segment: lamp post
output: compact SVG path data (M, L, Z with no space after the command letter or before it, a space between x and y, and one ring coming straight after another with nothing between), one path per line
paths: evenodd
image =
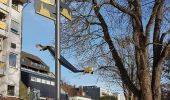
M56 17L54 18L55 20L55 91L56 89L55 93L56 91L55 96L55 100L60 100L60 92L61 94L60 85L61 71L60 58L60 50L61 52L60 47L60 13L68 19L71 20L71 18L70 14L69 9L66 4L65 6L64 3L61 3L61 4L64 8L64 11L63 9L61 13L60 9L60 1L63 2L65 1L63 0L55 0L55 4L56 6L50 6L50 7L45 9L45 11L43 7L39 9L43 10L41 11L43 12L40 12L38 7L42 7L38 5L40 4L38 2L36 6L35 4L35 8L38 8L36 12L39 14L47 17L49 18L53 17L51 15L51 13L53 14L55 13L56 14ZM50 2L50 0L43 0L44 3ZM69 12L69 13L65 13L64 14L65 9L68 12ZM55 9L55 12L52 11L54 10L52 9ZM52 7L56 7L54 8ZM50 14L48 14L49 12Z
M60 57L60 0L55 0L56 6L56 15L55 30L55 91L56 89L55 94L55 100L60 100L60 92L61 94L60 85L61 71L61 66L59 61Z
M84 67L84 69L80 70L78 69L74 66L61 55L60 54L60 59L59 60L61 65L62 65L66 68L75 73L80 73L81 72L85 73L89 73L93 74L94 70L93 67L87 66L88 67ZM50 52L50 53L55 59L55 48L52 46L44 46L40 44L38 44L37 43L36 48L40 49L40 51L46 51L46 50Z

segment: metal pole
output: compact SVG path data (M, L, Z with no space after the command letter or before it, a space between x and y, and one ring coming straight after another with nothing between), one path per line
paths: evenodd
M56 89L55 94L55 100L61 100L60 97L60 92L61 94L60 90L61 92L60 87L60 82L61 70L61 66L59 61L60 57L60 0L55 0L56 6L56 16L55 31L55 55L56 53L55 58L55 91Z

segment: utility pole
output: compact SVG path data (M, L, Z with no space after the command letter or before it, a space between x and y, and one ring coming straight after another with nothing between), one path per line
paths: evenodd
M60 97L60 92L61 94L60 90L61 92L60 85L61 71L61 66L59 61L60 59L60 0L55 0L56 6L55 10L56 8L56 15L55 30L55 55L56 53L55 58L55 91L56 89L55 94L55 100L61 100Z

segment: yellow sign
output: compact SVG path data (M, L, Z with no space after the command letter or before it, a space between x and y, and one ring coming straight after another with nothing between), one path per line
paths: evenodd
M67 9L63 9L61 12L61 14L65 17L70 20L72 20L71 12L70 14Z
M70 20L72 20L72 16L71 11L68 6L68 4L67 6L64 2L64 0L61 0L60 4L61 8L60 7L61 11L61 14L65 17Z
M55 0L39 0L41 1L48 4L54 5L55 4Z
M35 9L36 13L40 14L41 15L51 19L54 20L56 19L56 7L54 3L55 0L35 0ZM60 4L61 8L60 10L61 12L60 11L61 15L62 15L68 19L68 20L72 20L71 11L68 6L68 4L67 6L64 2L64 0L61 0Z
M52 18L49 11L48 10L44 8L43 4L41 4L40 12L39 13L46 16L47 17L55 20L55 18Z
M54 6L43 2L38 0L35 0L35 9L36 13L40 14L40 15L44 16L53 20L55 20L55 16L56 18L55 14L55 10Z

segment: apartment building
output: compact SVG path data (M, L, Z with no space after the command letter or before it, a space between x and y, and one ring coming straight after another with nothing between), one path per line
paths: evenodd
M49 67L38 57L31 54L25 52L21 52L21 75L20 92L20 99L27 100L31 100L32 97L33 99L33 92L39 91L40 96L42 100L48 98L54 98L54 77L55 79L54 75L51 74L50 76L49 71Z
M87 96L88 96L93 100L100 100L100 87L94 86L83 86L83 90Z
M21 55L21 73L20 90L20 99L23 100L34 100L36 98L40 98L40 100L54 100L55 94L55 78L54 74L51 73L49 67L38 57L29 53L23 52L22 50ZM66 93L61 89L61 100L68 100L68 97ZM37 96L39 97L34 97Z
M118 96L119 93L115 92L105 89L100 89L100 97L109 96L119 97Z
M19 90L20 72L20 62L21 44L21 35L22 17L22 12L23 6L26 2L27 4L27 0L0 0L0 97L18 98L19 96Z

